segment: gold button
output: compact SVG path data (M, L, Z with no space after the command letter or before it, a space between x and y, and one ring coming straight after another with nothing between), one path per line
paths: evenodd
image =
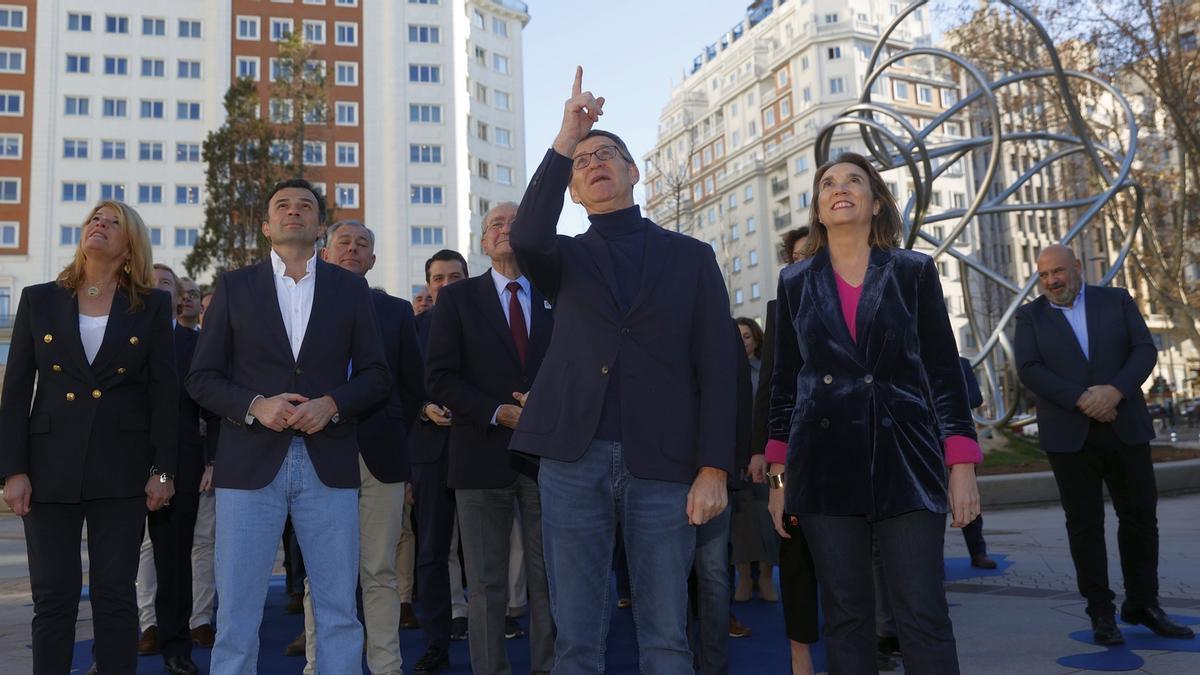
M133 345L138 345L139 343L139 338L135 336L134 336L129 339L130 344Z
M52 371L56 373L60 372L62 371L62 367L58 364L53 364L52 367Z
M125 374L127 369L123 367L119 367L116 372L118 373L116 374Z
M94 389L91 393L92 397L95 399L100 399L102 395L102 392L98 389Z
M48 334L44 335L43 340L46 344L48 344L52 343L53 339L54 339L52 334Z
M72 392L68 392L66 395L66 400L69 401L74 401L75 399L75 394Z

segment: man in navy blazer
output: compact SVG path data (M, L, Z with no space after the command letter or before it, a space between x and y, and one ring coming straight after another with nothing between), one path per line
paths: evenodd
M513 431L522 415L521 402L531 386L548 347L554 322L549 303L520 271L507 238L518 205L507 201L492 208L483 219L482 249L492 260L491 270L440 291L426 356L427 393L453 411L450 425L448 486L454 489L470 598L468 631L472 668L475 673L512 673L505 648L511 530L516 502L522 527L525 572L529 596L531 673L549 674L554 660L554 636L544 562L536 458L508 451Z
M607 584L616 528L620 523L627 555L637 624L641 671L659 674L693 673L686 632L687 579L696 541L695 528L721 513L727 505L726 479L734 464L736 395L735 362L730 356L730 317L727 292L711 246L663 229L641 216L632 194L639 175L631 153L616 135L591 128L602 112L603 100L581 90L582 70L578 68L571 98L566 102L561 130L527 189L511 231L511 243L524 273L555 307L555 333L512 440L511 448L542 457L539 476L547 569L557 631L555 673L593 672L602 661L611 597ZM567 187L573 199L586 208L592 227L575 238L555 234Z
M1155 435L1141 388L1156 363L1157 353L1151 335L1127 290L1082 284L1081 266L1070 247L1055 245L1044 249L1036 262L1043 295L1018 309L1015 352L1020 379L1036 396L1040 447L1046 452L1059 488L1079 590L1086 600L1096 642L1105 645L1121 644L1124 640L1114 620L1114 595L1109 587L1101 483L1107 484L1119 521L1118 541L1126 592L1120 619L1131 624L1143 624L1161 636L1190 639L1194 631L1171 620L1159 607L1157 569L1158 563L1157 496L1149 442Z
M277 545L289 514L310 576L319 637L318 670L330 673L356 673L361 667L363 637L355 606L359 551L358 496L359 476L357 418L389 394L390 378L370 290L362 277L316 258L315 243L324 232L325 203L308 181L297 179L278 183L269 195L263 233L272 243L268 260L221 275L196 350L186 388L200 405L222 416L214 475L217 498L216 576L220 604L211 671L216 675L254 672L258 650L258 630Z

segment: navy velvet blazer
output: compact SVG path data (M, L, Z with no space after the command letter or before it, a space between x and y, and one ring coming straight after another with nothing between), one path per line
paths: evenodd
M1121 391L1125 398L1117 405L1117 418L1111 423L1113 430L1124 443L1131 445L1145 443L1156 437L1141 389L1156 363L1157 353L1151 334L1130 295L1125 289L1087 285L1085 295L1090 360L1085 358L1075 335L1062 311L1052 307L1045 295L1020 307L1016 315L1015 355L1020 379L1036 396L1039 442L1042 451L1070 453L1081 451L1092 420L1076 408L1076 402L1090 385L1109 384Z
M416 418L423 395L422 379L424 370L411 303L406 300L373 290L371 295L380 329L382 345L391 377L391 387L387 396L365 409L358 419L358 434L359 450L373 477L384 483L394 483L408 480L411 472L406 441L409 429Z
M389 394L390 379L370 291L364 278L321 260L316 260L314 298L309 322L298 357L294 359L280 311L270 258L260 263L222 274L205 318L186 387L197 403L223 417L214 467L214 485L221 488L260 489L273 481L295 435L290 428L277 433L256 422L247 426L244 419L256 395L271 396L287 391L314 399L329 394L337 404L339 421L305 438L309 456L320 481L332 488L351 488L359 486L357 417Z
M29 475L34 503L78 503L82 500L143 497L152 464L172 475L177 471L179 395L171 321L174 312L169 294L155 289L147 294L139 311L130 312L129 297L119 288L114 296L102 344L92 363L88 364L80 336L78 302L72 291L50 282L23 289L14 323L0 409L0 478L23 472Z
M952 434L976 439L956 344L935 265L929 256L908 250L872 248L857 312L855 343L844 321L828 250L782 269L779 283L769 428L770 438L788 442L786 512L800 514L865 515L874 520L923 509L939 513L947 512L947 471L944 464L943 440Z
M512 449L563 461L576 461L586 452L599 425L611 365L620 359L621 431L626 463L633 476L691 484L701 466L734 472L736 398L736 363L731 353L728 295L712 248L701 241L665 230L647 221L643 273L629 311L622 312L617 297L618 289L608 244L592 230L573 238L555 233L571 171L571 161L550 149L527 189L511 229L510 242L527 277L555 306L555 327L549 348L512 440Z
M490 272L446 286L439 294L436 313L433 318L426 362L426 381L428 396L452 410L449 438L448 487L467 489L499 488L511 485L516 478L514 460L528 463L519 465L527 473L536 475L535 458L512 458L509 448L513 430L489 423L499 404L516 404L511 393L529 391L548 347L553 327L553 314L540 292L532 289L530 331L525 364L521 363Z

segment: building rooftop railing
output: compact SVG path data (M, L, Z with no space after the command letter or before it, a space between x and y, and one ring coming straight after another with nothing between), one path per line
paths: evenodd
M528 7L527 3L516 0L491 0L492 3L510 10L528 14Z

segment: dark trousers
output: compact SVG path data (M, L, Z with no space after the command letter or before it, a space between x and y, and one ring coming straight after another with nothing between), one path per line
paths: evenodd
M876 672L875 598L872 567L872 540L877 541L901 644L905 673L912 675L956 675L959 671L956 646L942 582L945 515L920 510L870 523L865 516L799 515L815 564L825 616L825 631L830 675L853 675Z
M83 523L88 523L89 589L95 636L94 658L100 673L132 673L136 671L138 627L135 586L146 506L144 497L93 500L75 504L33 503L30 514L23 518L34 607L32 626L33 668L34 675L64 675L70 671L75 637L75 628L82 587L82 567L79 544Z
M192 571L191 556L194 530L199 504L199 494L186 492L174 494L170 501L170 505L148 515L149 532L153 547L157 586L155 605L160 651L164 657L190 657L192 645L189 626L192 609Z
M987 551L986 544L983 534L983 519L981 514L974 521L962 528L962 533L970 556L981 555L986 555Z
M451 613L450 587L448 565L450 541L454 521L455 507L452 491L448 489L446 456L444 452L439 461L432 463L412 463L412 478L417 537L417 551L415 568L416 584L416 600L415 609L426 638L427 646L448 648Z
M803 531L794 516L784 515L784 525L790 539L780 538L779 553L780 592L784 612L785 630L789 640L807 644L815 644L819 638L817 587L813 558Z
M1123 443L1108 424L1092 422L1087 439L1079 453L1047 453L1058 486L1065 516L1071 554L1076 570L1079 591L1087 601L1089 615L1111 615L1114 611L1114 594L1109 587L1104 524L1104 504L1102 485L1107 484L1118 519L1118 544L1126 594L1125 605L1135 608L1158 606L1158 535L1156 511L1157 494L1149 444L1131 446Z

